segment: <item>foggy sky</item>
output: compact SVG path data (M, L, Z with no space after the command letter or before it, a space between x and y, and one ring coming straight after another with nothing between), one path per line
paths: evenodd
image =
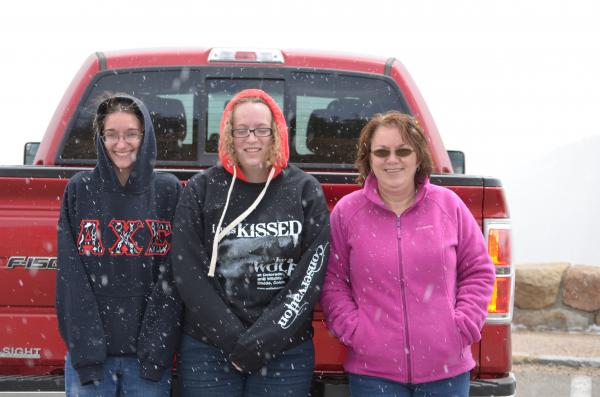
M105 1L101 3L56 0L50 3L8 2L0 16L2 129L0 151L0 164L21 164L23 143L40 140L60 98L83 61L93 52L135 48L237 46L319 50L396 57L407 67L429 106L447 148L465 151L468 173L499 177L505 185L513 221L515 262L563 261L600 265L594 226L600 214L595 198L599 176L600 128L594 116L600 106L600 6L593 1L510 1L496 2L466 1L374 1L355 3L338 0L293 2L265 1L190 2L184 1Z

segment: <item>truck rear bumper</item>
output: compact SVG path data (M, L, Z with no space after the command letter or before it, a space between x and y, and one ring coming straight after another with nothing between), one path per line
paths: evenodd
M10 375L6 376L0 376L0 397L26 397L30 396L41 397L61 397L65 395L64 390L64 379L63 375L45 375L41 376L29 375Z
M0 397L65 397L65 391L58 392L36 391L22 392L24 391L14 392L4 391L0 391Z
M513 373L511 372L506 377L493 379L477 379L471 381L470 392L470 396L489 396L508 397L512 397L516 395L516 379Z
M8 376L0 377L0 397L12 397L16 396L23 397L27 396L44 397L57 397L64 396L64 380L62 375L57 376ZM516 380L514 374L510 373L507 377L495 379L479 379L471 381L470 392L470 396L477 397L487 396L508 397L514 397L516 392ZM312 387L311 396L316 397L346 397L350 394L345 376L340 377L314 377Z

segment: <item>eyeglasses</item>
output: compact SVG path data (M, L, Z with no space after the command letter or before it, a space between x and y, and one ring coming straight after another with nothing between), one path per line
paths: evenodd
M113 144L118 142L120 138L123 138L126 142L130 143L134 143L140 141L143 135L142 131L135 129L131 129L126 131L124 135L119 135L116 131L112 130L105 130L101 137L104 142L109 144Z
M412 154L414 151L413 149L405 147L401 147L403 148L398 148L394 150L395 156L401 158L406 157ZM377 149L370 152L377 157L382 158L386 158L390 156L392 151L389 149L380 148L382 149Z
M267 137L272 135L272 129L265 127L261 127L252 129L248 128L238 128L232 129L232 136L235 138L246 138L252 133L257 137Z

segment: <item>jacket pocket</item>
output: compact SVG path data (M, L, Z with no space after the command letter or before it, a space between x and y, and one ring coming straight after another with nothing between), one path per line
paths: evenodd
M465 349L470 345L467 341L467 339L463 334L459 325L456 315L456 314L453 310L452 315L452 317L454 325L454 329L458 343L461 352L460 354L461 358L463 358Z
M359 349L360 344L364 339L360 333L360 329L361 325L364 321L362 311L359 307L357 310L357 320L355 328L353 332L348 340L348 347L356 351Z
M357 354L364 356L380 357L385 357L403 350L400 347L403 336L402 331L398 330L398 324L394 324L394 321L378 307L367 305L361 305L358 309L358 318L356 328L350 340L350 348Z

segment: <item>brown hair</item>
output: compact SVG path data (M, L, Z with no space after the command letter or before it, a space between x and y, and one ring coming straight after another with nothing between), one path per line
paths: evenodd
M269 110L272 118L271 123L272 135L273 139L272 139L267 158L267 162L269 166L275 164L283 154L279 149L280 145L280 140L279 131L272 111L268 104L260 97L245 97L238 100L229 113L227 117L221 138L223 140L222 144L231 160L235 162L236 166L240 164L235 153L233 142L232 130L233 126L233 119L235 110L240 104L247 103L260 103L265 105Z
M370 159L371 148L373 136L377 128L381 126L394 127L398 129L404 142L411 146L416 152L418 166L415 176L415 184L421 183L426 178L430 176L433 168L433 162L428 147L427 139L423 130L419 125L416 119L408 115L395 111L387 111L389 112L375 114L363 128L360 133L357 156L355 164L359 171L359 175L356 181L359 185L363 185L369 173L371 172Z

